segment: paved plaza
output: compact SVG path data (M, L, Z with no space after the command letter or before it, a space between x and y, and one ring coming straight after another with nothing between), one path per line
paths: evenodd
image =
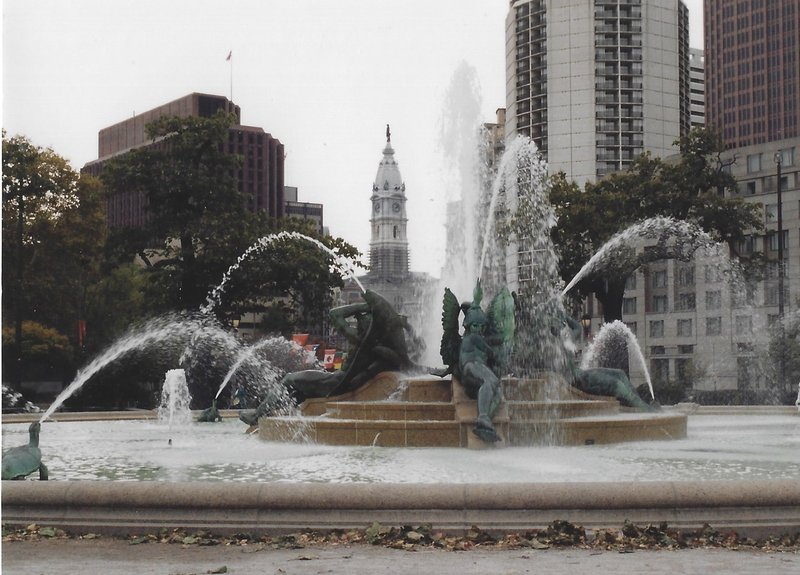
M721 573L781 575L800 573L800 552L737 551L725 549L693 549L669 551L642 550L633 552L605 551L571 548L560 550L499 550L491 548L457 552L425 548L409 551L370 545L308 547L300 549L275 549L261 545L204 547L157 543L134 545L125 540L100 538L92 540L61 539L5 542L2 546L2 571L4 575L40 575L98 574L111 575L177 575L227 573L238 575L344 573L352 575L381 573L506 574L545 573L549 575L587 573L638 573L679 575Z

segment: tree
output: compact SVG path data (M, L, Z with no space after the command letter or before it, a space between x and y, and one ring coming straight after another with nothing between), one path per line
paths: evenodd
M335 267L334 257L347 260L361 267L358 250L340 238L328 236L320 238L310 222L297 219L286 219L273 222L263 222L253 230L251 245L261 238L272 239L282 232L301 235L308 239L291 237L274 241L265 241L264 246L236 269L222 295L217 311L220 317L238 317L244 313L251 312L263 314L262 329L286 335L299 331L322 334L327 320L327 313L334 303L334 290L344 285L340 270ZM327 251L316 245L317 241L326 247Z
M613 174L595 183L587 183L583 192L574 182L568 182L563 173L552 177L550 199L556 210L558 224L553 231L553 240L561 256L560 269L561 276L567 284L601 247L618 232L646 219L662 216L690 223L716 241L725 242L733 254L737 244L748 233L763 228L759 205L747 203L726 193L735 188L735 180L725 171L720 156L722 145L712 132L696 128L687 136L679 140L680 158L677 162L669 162L643 153L626 171ZM701 244L696 237L678 238L677 242L664 233L653 237L653 245L644 251L621 254L599 269L590 273L576 285L576 289L583 296L593 293L603 306L604 321L609 322L622 318L622 304L627 279L634 271L647 263L663 259L679 259L688 261Z
M63 381L71 377L74 370L74 350L68 338L54 329L35 322L27 320L23 322L22 361L8 366L6 377L13 379L17 375L13 371L21 367L27 380L46 380ZM14 330L10 327L4 327L2 331L3 354L13 350L16 345Z
M52 247L43 237L59 226L63 227L65 215L80 206L78 190L78 175L63 158L57 155L52 149L36 146L23 136L8 138L3 131L2 149L3 153L2 191L3 279L3 309L13 310L14 324L15 358L19 365L15 370L18 378L22 378L23 334L23 319L32 315L32 304L31 284L28 280L27 270L42 251ZM42 279L36 273L36 280Z
M227 264L237 255L233 252L242 244L243 221L247 219L244 195L238 190L235 175L242 158L224 151L234 117L218 111L214 117L162 117L147 125L147 134L152 140L152 144L131 151L110 162L103 171L102 180L110 192L143 193L147 199L148 223L136 238L135 250L156 275L155 279L167 296L167 305L181 309L199 308L213 280L221 276ZM158 241L157 247L141 243L145 239Z
M358 257L358 251L339 238L319 238L308 222L275 219L262 212L245 210L245 197L239 190L234 176L241 159L225 152L232 116L219 113L211 118L164 117L146 126L153 144L126 153L107 165L101 177L110 192L138 192L146 195L149 221L143 230L115 230L112 243L118 257L137 254L149 272L153 301L164 311L197 309L206 302L207 294L219 283L230 266L257 241L282 231L297 231L322 242L341 257ZM264 327L288 334L299 325L321 324L332 302L331 289L342 286L341 277L331 269L332 257L309 242L293 240L278 242L255 251L250 259L238 266L213 310L223 322L247 312L261 312L277 321ZM153 248L153 237L159 246Z

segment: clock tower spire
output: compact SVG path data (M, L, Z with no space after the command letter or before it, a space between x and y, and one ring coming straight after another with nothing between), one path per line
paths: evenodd
M370 275L376 279L392 281L405 279L409 272L409 252L408 247L405 185L402 180L397 162L394 157L395 153L391 143L391 133L388 123L386 129L386 143L373 186L371 198L372 208L370 249L369 247Z

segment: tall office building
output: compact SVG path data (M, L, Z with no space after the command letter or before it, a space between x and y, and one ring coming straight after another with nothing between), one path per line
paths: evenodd
M690 119L692 128L701 127L705 127L705 73L704 54L703 50L691 48L689 53L690 71Z
M506 135L525 134L533 139L547 161L551 172L562 171L580 184L624 168L645 150L663 158L676 152L673 142L690 129L688 11L681 0L511 0L506 23Z
M800 133L800 0L704 0L704 13L707 125L718 130L727 148L737 148L797 137Z
M284 148L280 141L261 128L241 125L241 110L225 97L198 93L193 93L103 129L99 132L98 159L86 164L82 171L98 176L109 159L139 147L155 144L147 137L146 128L147 124L161 117L171 116L186 117L210 117L221 109L236 116L236 124L230 128L226 151L244 157L237 175L238 188L245 196L248 209L252 211L265 211L272 217L283 217L285 213L284 182ZM147 219L146 198L142 192L119 192L108 198L108 227L140 227Z

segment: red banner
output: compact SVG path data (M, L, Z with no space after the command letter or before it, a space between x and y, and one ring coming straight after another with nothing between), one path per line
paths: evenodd
M86 331L87 327L86 324L86 320L80 319L78 322L78 337L79 347L83 349L86 335Z
M326 370L332 370L334 366L334 360L336 352L336 349L325 349L324 359L323 363Z
M292 337L292 341L301 346L305 346L307 341L309 337L309 334L305 333L306 334L293 334Z

